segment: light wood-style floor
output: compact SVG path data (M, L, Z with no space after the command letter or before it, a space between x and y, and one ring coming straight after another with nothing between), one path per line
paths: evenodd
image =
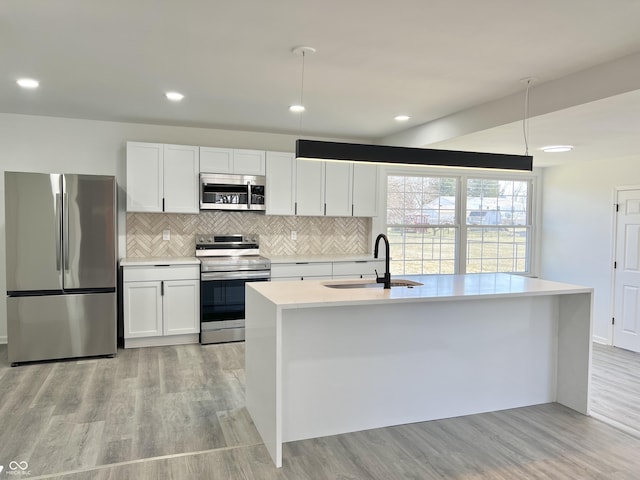
M640 438L640 354L633 352L609 346L593 344L591 409L593 413L603 420L623 426L629 431Z
M392 427L285 444L283 469L275 469L244 407L243 343L203 346L197 345L121 350L116 358L33 364L12 368L8 365L5 346L0 346L0 464L7 470L10 462L28 462L28 478L69 480L108 479L267 479L308 480L359 479L635 479L640 478L640 439L593 418L585 417L559 405L550 404L451 419ZM612 389L620 386L628 397L638 394L638 355L612 350L597 345L594 349L594 409L613 409L609 400L620 400ZM634 375L608 374L606 368L616 364L622 373L633 369ZM622 376L621 384L612 383L611 376Z

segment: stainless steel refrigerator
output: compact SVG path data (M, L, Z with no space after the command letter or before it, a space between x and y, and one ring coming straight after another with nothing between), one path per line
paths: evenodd
M108 176L5 172L5 211L8 355L11 365L32 361L116 354L116 303L116 178Z

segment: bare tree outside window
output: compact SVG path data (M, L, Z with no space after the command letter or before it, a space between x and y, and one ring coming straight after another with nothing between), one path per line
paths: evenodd
M501 272L524 273L529 271L531 225L529 208L530 180L479 179L473 178L389 175L387 179L387 233L391 246L391 270L393 274L435 274ZM460 186L464 184L466 192L460 210L456 209L457 193ZM456 218L456 211L462 211L463 219ZM461 238L465 240L465 245L460 245ZM466 259L463 266L460 258Z

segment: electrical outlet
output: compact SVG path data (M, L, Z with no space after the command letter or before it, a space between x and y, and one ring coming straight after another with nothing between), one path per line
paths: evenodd
M169 241L170 239L170 231L169 229L165 229L164 231L163 229L163 241Z
M291 240L296 241L297 239L297 232L292 230L290 236Z

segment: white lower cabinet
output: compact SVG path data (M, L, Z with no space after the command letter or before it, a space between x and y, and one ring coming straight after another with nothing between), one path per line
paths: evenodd
M295 263L271 264L271 281L311 280L332 279L332 263L328 262L298 262Z
M334 262L332 273L334 279L352 279L356 278L365 279L376 279L376 270L381 277L385 271L385 260L366 260L364 261L356 261Z
M147 266L123 267L123 285L124 331L125 348L188 343L195 343L199 342L200 304L199 267L194 265L181 265L177 266Z
M376 279L375 269L382 276L385 270L385 260L361 260L359 261L312 262L272 263L271 268L271 281L320 280L343 279Z

